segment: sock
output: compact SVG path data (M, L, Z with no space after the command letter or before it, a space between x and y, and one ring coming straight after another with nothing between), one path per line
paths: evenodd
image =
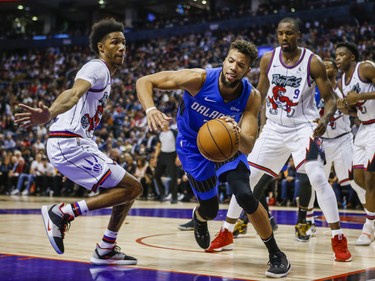
M311 224L314 224L315 223L314 218L314 210L307 210L306 216L306 220L307 222L311 222Z
M235 224L231 224L225 221L224 222L223 227L227 229L229 230L227 231L233 232L234 230Z
M374 226L375 218L375 212L369 212L365 207L366 217L366 222L364 223L369 224L372 226Z
M108 249L112 249L115 246L118 233L119 232L114 232L110 230L107 229L104 234L102 239L100 243L98 244L100 248L98 250L100 254L102 254L101 251L104 252L108 252Z
M266 239L262 239L262 240L267 248L269 253L271 254L273 253L280 252L280 249L279 249L273 234L273 232L270 237Z
M342 234L340 235L343 235L343 232L341 228L336 230L331 230L331 234L333 239L334 237L334 236Z
M64 205L62 209L61 208L62 212L70 215L74 217L77 217L81 215L87 214L89 211L85 200L80 200L82 201L75 202L71 204Z
M297 223L306 223L306 216L307 210L305 209L299 208L298 211L298 219Z

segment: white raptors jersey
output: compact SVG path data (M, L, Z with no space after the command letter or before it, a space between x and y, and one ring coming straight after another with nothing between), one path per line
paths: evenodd
M328 122L326 132L321 136L324 138L335 138L337 137L351 132L351 128L350 117L349 115L345 115L340 111L338 109ZM339 89L337 85L334 90L338 98L342 98L344 97L340 89ZM320 104L323 108L319 108L320 110L321 117L324 113L324 104L324 100L322 99Z
M272 57L268 70L268 77L270 84L266 99L266 114L267 118L278 124L289 126L305 123L309 123L318 118L319 114L314 102L315 83L310 76L310 63L314 54L309 49L301 48L301 56L297 63L293 66L287 66L282 61L281 48L277 47L274 51Z
M81 97L77 104L64 113L59 115L55 118L54 122L50 127L50 132L60 131L73 133L79 135L84 138L92 138L94 129L98 126L102 117L105 105L106 105L111 89L111 78L109 70L105 63L99 59L93 59L85 64L78 72L74 80L81 79L88 81L91 85L91 87L89 91Z
M370 82L364 82L359 76L359 67L362 62L358 62L350 80L348 84L344 81L346 81L345 72L342 76L342 86L344 95L346 96L348 92L353 91L360 93L364 93L371 92L375 91L375 85ZM373 120L375 119L375 100L368 100L364 101L359 101L356 105L358 118L363 122Z

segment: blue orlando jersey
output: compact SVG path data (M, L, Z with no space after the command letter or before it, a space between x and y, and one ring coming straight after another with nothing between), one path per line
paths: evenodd
M183 95L183 100L179 108L179 111L177 117L177 123L179 134L188 139L196 140L197 134L202 125L209 120L218 118L222 116L230 116L237 122L239 122L245 109L252 87L250 83L246 79L242 79L242 93L238 98L229 102L224 101L220 94L219 87L219 79L222 68L206 69L206 79L200 91L193 98L186 90Z

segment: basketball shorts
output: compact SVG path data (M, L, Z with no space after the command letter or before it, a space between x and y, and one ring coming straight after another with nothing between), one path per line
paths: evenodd
M334 163L334 167L339 183L345 185L350 183L347 181L351 180L351 176L353 161L353 136L351 132L340 137L332 139L323 139L323 147L325 151L326 159L327 163L324 167L325 174L328 180L331 169L332 163Z
M361 124L357 133L355 137L354 143L353 162L353 166L357 168L364 168L368 171L375 172L375 123L366 125Z
M222 181L226 180L221 177L225 172L235 169L241 160L248 168L246 156L244 154L240 153L230 160L219 164L208 160L199 152L196 142L196 140L185 139L179 134L176 141L176 150L184 170L188 175L189 181L196 196L204 201L218 195L218 178Z
M126 171L119 165L98 149L96 143L90 140L78 137L72 138L62 138L54 137L48 139L47 146L47 153L50 161L59 172L77 184L89 190L95 191L100 187L107 188L116 187L125 175Z
M316 125L311 123L300 124L293 127L288 127L280 125L268 119L261 133L256 141L253 149L248 158L250 169L253 174L253 169L258 169L276 178L291 154L293 158L298 172L304 172L304 164L307 160L324 159L324 154L320 147L317 147L312 136Z

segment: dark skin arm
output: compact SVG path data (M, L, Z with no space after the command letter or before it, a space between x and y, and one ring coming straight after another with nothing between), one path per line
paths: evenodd
M240 133L240 140L239 151L247 155L252 151L258 132L258 116L261 104L261 96L258 90L253 88L250 96L247 102L247 104L241 120L240 125L241 130Z
M357 113L355 106L348 105L348 104L345 99L346 98L341 98L337 99L337 109L341 111L343 114L348 115L355 117L357 117ZM338 82L338 86L341 92L343 92L342 89L342 80L341 80L339 81Z
M79 99L91 88L91 85L87 80L77 79L74 84L72 88L64 91L60 94L49 108L40 101L37 108L33 108L23 104L19 104L19 106L28 112L19 113L15 114L15 123L17 124L21 123L20 127L30 127L39 124L45 124L59 115L67 111L71 108L78 103Z
M261 103L262 105L260 113L260 129L262 129L266 121L266 116L265 112L266 104L265 106L267 92L270 86L270 84L267 75L267 69L270 62L272 56L272 52L268 52L263 55L261 60L260 63L260 76L257 88L259 90L261 97Z
M332 87L332 86L327 77L326 70L324 64L320 58L316 55L311 59L310 70L310 75L315 81L317 85L321 95L321 97L324 101L325 106L324 107L324 115L317 120L318 126L315 128L313 137L321 136L326 130L327 125L329 121L334 114L337 108L337 98Z
M375 84L375 65L373 62L367 61L365 62L360 64L359 69L359 75L363 80L373 83L371 84ZM354 105L361 100L370 100L375 99L375 92L359 93L357 93L353 91L352 91L348 93L346 99L345 97L346 102L350 105Z

